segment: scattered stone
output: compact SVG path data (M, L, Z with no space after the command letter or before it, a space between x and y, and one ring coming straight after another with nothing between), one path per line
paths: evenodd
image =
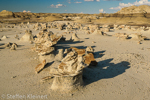
M146 40L148 38L145 36L141 36L143 35L135 33L130 35L132 38L132 39L142 41L142 40Z
M30 30L26 30L25 32L25 36L24 34L20 40L23 41L33 41L34 39L33 38L32 31Z
M18 76L14 76L11 78L16 78Z
M8 38L5 34L4 37L3 35L1 39L7 39Z
M3 46L6 48L11 48L11 47L13 43L9 43L11 42L7 43Z
M46 64L46 60L42 60L44 61L38 65L37 66L35 69L35 72L38 73L43 69Z
M118 40L119 39L125 40L129 38L129 35L125 33L114 33L116 34L112 36L116 36Z
M33 44L35 42L31 41L30 40L30 44Z
M19 40L19 36L17 35L14 37Z
M10 49L12 50L16 50L17 46L18 47L16 43L13 43Z
M139 40L137 44L141 44L141 40L140 42Z
M96 29L92 34L93 35L103 35L103 32L100 30Z
M69 40L75 41L79 41L80 40L75 32L74 34L73 32L71 39Z

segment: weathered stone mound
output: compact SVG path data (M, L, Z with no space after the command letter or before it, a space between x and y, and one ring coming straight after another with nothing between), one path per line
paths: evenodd
M85 49L78 49L73 47L69 49L68 48L68 52L66 56L62 59L60 64L55 69L55 70L51 68L50 73L51 74L53 74L55 76L53 82L52 86L51 87L52 90L57 90L61 91L68 92L78 89L79 87L83 85L83 81L82 77L83 69L85 68L93 62L91 61L95 61L96 62L92 53L86 54L86 50L87 50L89 49L83 50ZM90 48L89 46L88 48Z
M146 5L142 5L140 6L133 6L122 8L120 11L116 12L122 14L126 14L139 13L150 13L150 6Z
M25 32L25 36L24 34L20 40L23 41L33 41L34 39L33 38L32 31L30 30L26 30Z
M9 17L13 17L14 14L10 11L8 11L4 10L0 12L0 17L9 18Z

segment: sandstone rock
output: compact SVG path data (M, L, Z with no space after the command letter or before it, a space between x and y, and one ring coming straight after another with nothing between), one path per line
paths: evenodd
M43 55L41 56L49 54L54 51L54 47L46 47L44 48L39 49L41 50L36 50L38 53L38 55Z
M42 60L44 61L38 65L37 66L35 69L35 72L38 73L43 69L46 64L46 60Z
M119 28L122 29L126 27L126 25L119 25L118 29Z
M54 45L53 44L52 41L45 41L47 42L43 43L43 46L49 47Z
M67 55L62 59L60 63L58 61L56 65L59 64L57 68L55 67L50 70L50 74L54 76L54 78L51 88L53 90L57 90L67 92L69 92L77 89L83 85L83 81L82 77L83 69L89 65L97 65L97 62L96 62L92 53L86 54L85 55L85 51L84 49L80 49L72 47L67 50L66 51Z
M33 38L32 31L30 30L26 30L25 33L26 34L22 36L20 40L23 41L33 41L34 39Z
M103 32L101 30L97 30L97 29L91 34L94 35L103 35Z
M114 24L114 29L116 29L120 26L119 25Z
M106 24L101 26L103 27L101 28L109 28L111 26Z
M60 74L58 70L58 66L59 66L61 62L56 60L57 61L54 61L50 67L50 72L48 73L52 76L59 75Z
M70 40L75 41L79 41L80 40L76 33L73 33Z
M94 49L90 46L89 45L86 49L86 52L89 53L94 53Z
M125 30L126 29L130 30L131 28L131 26L125 26Z
M95 59L93 54L94 50L92 47L87 47L85 51L85 49L80 49L73 47L72 47L68 49L67 53L73 50L80 56L83 56L84 59L84 63L88 65L88 66L91 65L96 66L97 64L96 60ZM87 62L88 62L88 63L87 64Z
M78 55L78 53L74 50L72 50L72 51L68 53L65 57L66 58L63 58L59 66L58 67L58 71L59 71L61 75L73 76L78 74L81 73L83 68L88 67L86 66L88 65L84 64L83 60L84 62L82 55Z
M15 38L19 40L19 36L17 35L15 35Z
M72 25L68 25L66 28L66 30L72 30L73 28L73 26Z
M78 56L78 53L77 52L73 50L74 51L69 52L66 56L67 57L63 58L61 63L59 64L58 69L59 74L54 74L55 77L54 78L51 88L53 90L57 90L67 92L69 92L79 88L79 87L83 85L82 74L83 70L86 66L83 62L83 58L82 56Z
M110 28L106 27L104 28L102 28L101 31L105 32L109 32L110 30Z
M68 53L68 49L65 49L64 54L67 54Z
M3 46L6 48L11 48L11 47L13 43L9 43L11 42L8 43Z
M54 61L55 56L53 52L49 53L51 54L45 55L39 55L39 61L42 62L44 60L48 61L46 62L50 62Z
M12 50L16 50L17 46L18 47L16 43L13 43L10 49Z
M65 26L65 24L58 24L57 26L59 30L63 30Z
M81 56L85 54L86 52L86 50L84 49L80 49L73 47L72 47L68 49L70 50L68 51L74 50L78 53L77 54Z
M94 41L92 41L92 43L97 43Z
M99 29L99 25L90 25L88 26L90 30L92 30Z
M95 56L91 53L89 53L87 54L83 57L85 61L84 62L85 64L95 66L98 64L94 57Z
M59 76L55 76L53 80L53 82L51 86L51 89L55 91L59 91L65 93L67 93L78 90L79 89L82 87L84 83L82 77L82 73L72 76L65 76L63 75Z
M141 41L138 41L137 44L141 44Z
M4 37L3 35L1 39L7 39L8 38L5 34Z
M147 37L145 36L140 35L142 34L133 33L135 34L131 34L130 37L132 37L132 39L136 40L140 40L141 41L147 39Z
M27 22L27 25L30 25L30 22Z
M86 26L81 29L85 30L89 30L89 28L90 27Z
M130 36L125 33L114 33L116 34L112 36L115 36L119 39L124 39L122 40L127 39L130 38L128 37Z

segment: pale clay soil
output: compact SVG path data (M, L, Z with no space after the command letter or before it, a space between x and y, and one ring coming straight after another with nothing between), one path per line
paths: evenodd
M61 48L65 49L66 48L74 47L81 48L85 48L88 46L92 46L95 50L94 56L98 64L96 67L89 68L85 68L83 74L83 79L85 83L84 87L72 93L67 94L63 93L55 92L50 89L53 79L51 79L44 83L40 82L41 78L49 75L49 70L50 66L43 69L39 74L35 74L35 67L41 62L39 62L37 53L31 50L34 44L30 44L29 42L23 42L18 40L14 38L17 33L20 37L24 35L26 28L14 28L3 28L4 32L0 32L0 37L5 34L8 38L0 41L0 96L1 94L0 100L30 100L35 99L31 97L27 98L28 94L37 95L44 95L48 96L42 100L150 100L150 44L150 40L142 41L142 44L137 44L137 41L132 39L124 40L120 40L113 36L109 36L93 35L85 34L84 31L77 31L77 34L80 39L80 42L60 42L56 45L57 49ZM19 46L16 51L12 51L8 49L3 48L3 44L8 43L8 42L17 43ZM123 32L128 33L137 33L133 31L121 30L107 32L107 34L112 35L118 32L123 33ZM21 95L25 95L26 97L21 99L16 97L13 98L9 95L17 95L15 94ZM55 33L59 32L61 35L65 30L60 31L60 30L51 28L53 29L48 29ZM142 31L143 35L150 38L150 32ZM40 32L32 29L32 25L30 25L30 29L31 29L34 35ZM66 34L67 39L70 39L71 34ZM96 43L91 43L94 41ZM101 55L98 54L101 53Z

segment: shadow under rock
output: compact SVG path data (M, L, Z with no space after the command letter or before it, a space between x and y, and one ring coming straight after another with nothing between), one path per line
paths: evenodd
M48 63L44 66L44 70L45 69L51 66L54 62L54 61Z
M4 47L0 47L0 49L6 49Z
M148 37L147 39L143 39L147 41L150 40Z
M67 40L69 41L58 41L57 45L58 44L74 44L79 43L83 43L85 41L73 41Z
M4 43L0 43L0 46L6 45Z
M18 47L21 47L25 45L23 45L18 45Z
M50 70L50 66L55 62L53 61L48 63L47 63L42 70L38 72L38 73L46 71L49 71Z
M62 49L69 49L70 47L74 47L80 49L86 49L88 47L86 46L72 46L65 44L57 44L55 48L57 49L55 50ZM93 48L97 46L91 46Z
M94 52L94 58L99 58L105 55L106 54L102 54L107 51L106 50L102 50L104 51L100 51Z
M5 49L4 45L6 45L4 43L0 43L0 49Z
M114 59L112 58L113 59L109 59L102 61L98 62L98 63L97 67L91 68L85 68L83 71L83 79L85 83L85 85L87 85L97 81L101 79L106 79L115 77L123 73L129 68L130 68L130 63L126 61L123 61L117 64L111 63L110 62Z

